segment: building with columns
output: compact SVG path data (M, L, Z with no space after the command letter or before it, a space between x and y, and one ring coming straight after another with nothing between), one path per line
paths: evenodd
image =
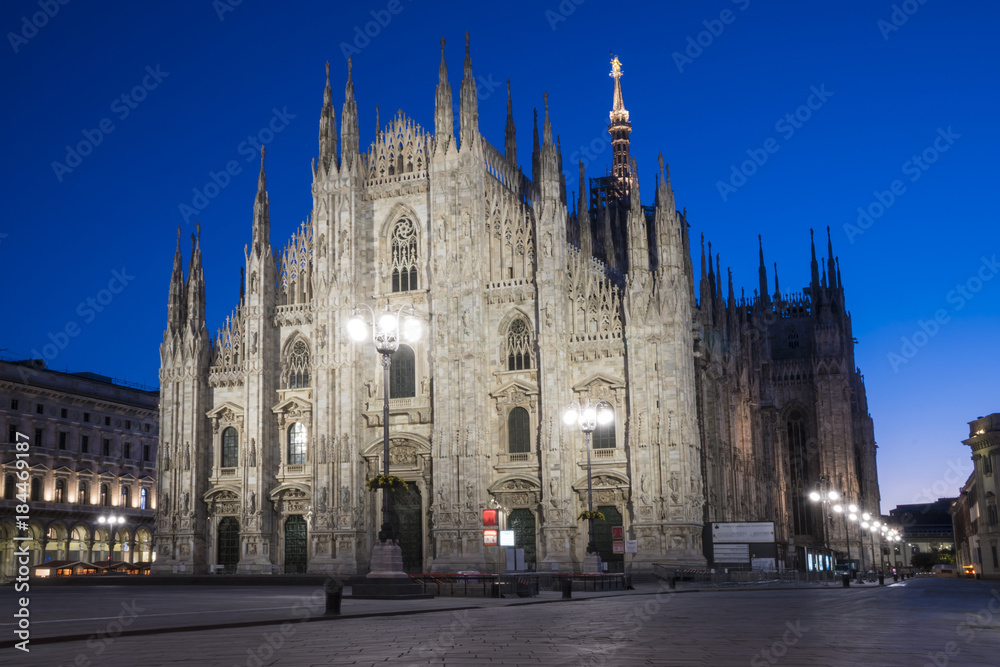
M1000 413L995 413L969 421L969 438L962 443L970 447L974 468L961 491L961 495L951 507L951 516L954 528L956 555L960 565L985 579L1000 579L1000 515L997 508L997 498L1000 488L995 471L1000 462Z
M4 443L0 448L0 509L0 579L14 576L18 567L14 552L26 544L32 566L49 561L80 561L99 564L110 560L144 564L152 561L152 533L156 494L155 467L158 437L158 393L154 390L136 387L92 373L64 373L46 369L42 360L18 361L0 361L0 419L3 423ZM114 527L100 523L100 517L112 514L126 518ZM29 517L19 529L16 521L19 516ZM30 537L26 542L15 541L15 537ZM27 504L27 514L18 509Z
M379 127L374 142L362 152L350 60L339 132L327 67L309 216L281 249L272 246L263 151L239 301L215 336L208 335L201 250L194 236L186 276L179 241L170 282L167 324L161 348L161 446L155 571L326 572L365 573L379 524L378 499L364 484L382 469L383 396L389 390L390 465L411 489L395 498L397 532L408 572L490 570L498 556L483 544L480 510L496 504L533 569L579 570L586 544L587 458L581 430L564 426L560 416L571 402L607 401L616 419L593 434L593 503L607 518L596 526L598 549L612 571L623 566L611 543L612 526L639 543L633 566L705 566L704 527L711 521L774 521L782 563L798 567L800 551L824 544L823 513L806 496L823 479L877 508L874 436L861 376L854 366L851 324L831 246L821 271L812 248L810 286L792 295L770 287L761 249L760 292L753 298L735 295L731 275L725 289L720 260L701 244L700 272L693 268L687 214L676 206L666 163L641 190L617 57L612 63L612 171L590 181L579 165L579 198L568 201L560 147L546 101L533 129L530 177L519 169L510 89L503 151L489 144L479 132L476 86L467 36L457 135L443 41L432 133L401 111ZM351 342L345 323L361 303L411 307L425 325L425 337L394 354L388 388L374 347Z

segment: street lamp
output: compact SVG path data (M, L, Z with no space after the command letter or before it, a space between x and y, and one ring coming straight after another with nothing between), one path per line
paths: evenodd
M359 306L367 309L371 316L371 336L373 344L380 355L383 369L383 474L389 476L389 389L391 356L399 349L400 327L400 318L403 310L408 307L413 310L409 304L402 305L393 314L387 299L383 311L378 317L371 307L366 304L355 306L354 312L347 325L348 333L352 339L358 342L364 341L368 337L369 323L359 310ZM391 521L392 501L390 489L384 487L382 502L382 525L378 536L380 543L395 543ZM410 343L420 339L421 332L421 322L412 315L403 320L402 334Z
M593 405L588 402L583 408L575 401L565 412L563 418L566 425L570 426L576 424L584 434L587 460L588 526L588 542L584 571L601 572L601 561L597 552L594 534L594 525L592 495L591 443L592 435L598 424L603 425L611 424L614 420L614 412L612 406L604 401L600 401Z
M109 567L113 560L113 554L115 539L115 526L125 524L125 516L111 513L104 515L100 515L97 520L99 524L108 525L109 533L109 554L108 559Z
M838 491L828 488L830 480L826 477L821 477L819 484L819 489L811 492L808 496L812 502L821 502L823 510L824 542L828 561L832 559L829 538L829 526L828 505L840 499L840 495Z
M851 574L851 559L849 528L848 519L856 520L857 505L852 504L846 505L837 503L833 508L835 512L843 515L844 519L845 536L847 552L847 559L848 575Z

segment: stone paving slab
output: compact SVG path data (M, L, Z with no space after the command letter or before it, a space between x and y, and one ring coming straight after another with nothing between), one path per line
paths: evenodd
M394 615L347 616L328 621L123 636L113 639L33 645L30 655L6 648L0 654L0 665L86 665L97 664L190 665L485 665L926 665L996 665L1000 660L1000 589L976 581L919 579L886 588L722 591L705 594L667 594L652 586L626 594L576 594L570 603L554 597L545 604L519 604L508 601L476 599L468 608L444 610L421 600L421 613L393 608ZM218 607L219 600L204 600L207 606Z

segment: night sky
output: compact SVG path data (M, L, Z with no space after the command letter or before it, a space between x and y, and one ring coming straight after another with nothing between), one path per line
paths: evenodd
M260 143L266 141L273 244L279 248L311 211L311 160L315 157L326 60L329 64L339 125L348 54L352 56L363 148L375 137L377 104L384 124L400 108L431 132L442 35L447 39L446 54L456 111L467 29L479 95L480 131L502 150L507 78L511 79L520 163L530 172L532 111L549 91L552 127L561 139L568 189L576 190L576 161L584 158L589 176L602 176L612 160L607 125L612 99L609 50L618 55L643 194L652 197L658 151L669 164L678 206L687 208L694 244L702 232L749 297L757 287L757 234L762 234L771 288L775 261L783 293L803 290L809 278L809 228L814 228L822 255L829 225L838 255L878 442L882 509L957 494L971 469L967 421L1000 410L998 397L1000 273L996 207L999 7L990 2L766 2L759 0L611 4L592 0L490 3L389 1L266 3L261 0L90 3L5 1L1 7L4 155L0 171L6 212L0 231L6 321L0 346L6 358L42 357L56 370L91 371L156 387L177 226L188 258L195 219L201 223L211 335L237 303L244 244L249 243Z

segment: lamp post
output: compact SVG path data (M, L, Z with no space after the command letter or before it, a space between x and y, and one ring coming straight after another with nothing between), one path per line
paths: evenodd
M823 510L824 542L828 561L832 559L829 538L829 526L828 505L833 502L839 500L840 496L839 492L828 488L830 480L826 477L821 477L819 484L819 489L811 492L808 496L812 502L821 502Z
M848 520L856 521L858 508L855 504L838 504L834 506L834 511L843 515L844 519L845 536L847 555L848 574L851 575L851 556L850 545L849 524Z
M366 308L371 316L371 336L373 344L380 355L383 369L383 475L389 475L389 389L391 357L399 348L400 328L400 317L404 309L411 306L404 304L393 313L387 299L383 311L377 318L373 309L365 303L355 306L354 312L348 323L348 333L353 340L360 342L367 338L369 331L369 324L358 308ZM383 491L382 506L382 524L378 537L381 544L396 542L391 522L392 496L390 490L386 487ZM420 339L421 329L420 321L410 315L404 321L402 334L408 341L412 342Z
M592 435L598 424L605 425L612 423L614 419L614 412L610 404L604 401L600 401L595 404L588 403L582 407L576 401L564 412L564 423L568 425L577 425L584 434L587 459L587 491L588 513L588 545L587 545L584 571L601 572L600 558L597 553L594 531L592 492L591 446Z
M109 567L113 560L113 552L115 540L115 525L119 526L125 524L125 516L116 514L110 513L104 515L100 515L97 520L99 524L107 525L109 530L109 552L108 561Z

